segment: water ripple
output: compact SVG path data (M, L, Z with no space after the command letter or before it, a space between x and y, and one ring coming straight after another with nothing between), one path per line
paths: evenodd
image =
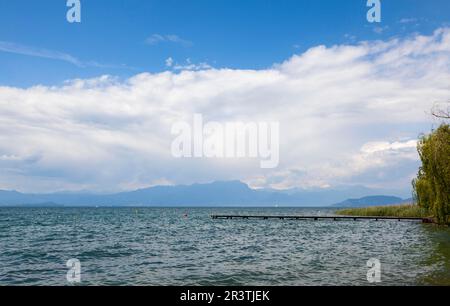
M0 285L66 285L66 261L71 258L79 258L82 266L82 280L84 285L367 285L366 275L367 271L366 263L369 258L378 258L382 264L382 285L450 284L450 230L411 222L388 221L384 222L261 220L212 220L209 216L213 214L276 214L321 215L332 214L333 210L321 209L278 209L136 208L0 208Z

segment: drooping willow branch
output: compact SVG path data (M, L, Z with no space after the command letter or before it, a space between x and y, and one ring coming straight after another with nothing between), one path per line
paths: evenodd
M448 105L446 110L442 108L437 105L434 106L431 113L434 117L442 119L450 119L450 106L450 102L448 102L449 105Z

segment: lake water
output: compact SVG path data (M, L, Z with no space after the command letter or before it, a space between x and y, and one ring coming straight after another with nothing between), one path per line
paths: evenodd
M383 221L356 221L224 220L211 220L210 214L272 214L289 215L332 214L334 210L298 208L249 209L219 208L0 208L0 285L68 285L66 261L74 257L81 261L81 285L367 285L368 259L377 258L381 263L381 285L420 285L435 284L450 285L450 229L413 222Z

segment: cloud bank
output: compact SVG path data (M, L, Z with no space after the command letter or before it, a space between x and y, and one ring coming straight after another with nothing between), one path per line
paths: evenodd
M432 127L432 120L428 113L436 101L448 101L450 94L450 29L442 27L429 36L418 35L404 39L364 42L355 45L317 46L264 70L215 69L208 66L198 71L163 72L154 74L145 73L123 80L108 76L70 81L61 86L20 88L0 87L0 188L42 192L64 190L83 190L110 191L125 190L160 184L174 184L239 179L255 187L290 188L325 188L342 185L364 185L370 187L408 188L418 166L418 158L415 147L418 135ZM174 159L169 148L174 137L170 133L172 124L180 120L191 121L194 113L201 113L207 121L280 121L280 167L269 170L260 169L258 159Z

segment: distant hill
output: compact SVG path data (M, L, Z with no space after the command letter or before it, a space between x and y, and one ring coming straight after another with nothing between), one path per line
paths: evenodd
M204 184L165 186L158 186L126 192L112 194L70 193L28 194L15 191L0 191L0 206L56 206L60 205L65 206L197 206L201 207L236 206L272 207L277 206L329 206L334 203L342 201L348 198L357 198L374 192L374 190L359 186L346 188L306 190L300 189L281 190L263 189L252 189L247 185L239 181L221 181ZM380 204L380 201L371 201L375 203Z
M399 204L403 204L412 201L412 199L407 199L405 200L401 198L393 196L369 196L356 199L348 199L342 202L332 205L338 207L359 207L378 206L382 206Z
M201 184L170 186L159 186L132 191L106 195L63 193L45 194L25 194L12 191L0 191L0 205L14 205L23 206L25 202L27 206L39 204L53 203L68 206L240 206L244 205L253 206L273 206L280 203L287 204L295 203L295 199L284 193L261 190L255 190L250 188L244 183L237 181L230 181L228 182L215 182L207 184Z

